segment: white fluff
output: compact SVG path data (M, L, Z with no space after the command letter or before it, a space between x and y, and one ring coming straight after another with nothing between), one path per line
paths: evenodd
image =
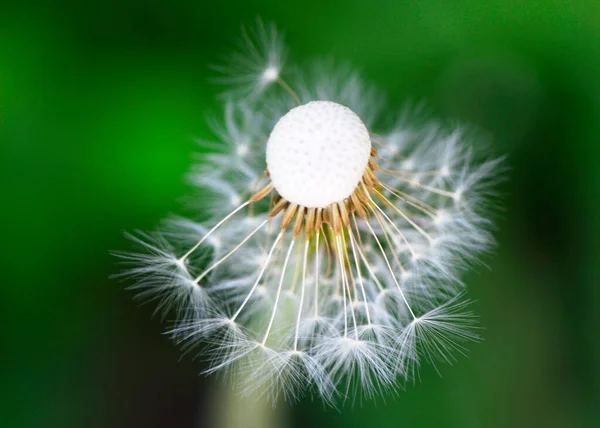
M355 190L365 170L370 156L371 144L368 130L358 116L347 107L328 101L313 101L292 109L277 122L267 143L266 154L267 167L274 186L281 196L291 202L309 208L324 208L333 203L344 200Z
M229 372L245 393L292 400L311 393L334 405L361 396L369 398L400 389L402 382L413 380L421 362L453 362L455 353L465 353L464 342L477 340L461 274L493 245L490 205L495 196L492 186L499 178L501 159L489 158L477 135L460 126L447 126L414 110L399 114L397 122L387 129L374 127L389 115L380 91L363 81L353 69L330 62L315 63L306 70L289 69L282 40L273 26L259 23L257 30L244 33L243 50L235 53L222 71L229 84L222 125L213 126L218 141L200 143L215 150L195 164L190 181L199 188L193 200L203 221L173 218L156 235L140 234L134 240L140 251L118 254L132 267L122 275L131 275L140 298L153 301L161 314L177 320L169 331L186 352L195 349L208 361L206 373ZM307 207L323 207L346 198L356 187L370 158L371 143L378 151L376 176L380 183L370 190L366 219L356 216L337 236L329 229L295 236L290 227L281 232L280 217L268 219L269 198L251 204L247 198L270 179L278 193L289 201Z

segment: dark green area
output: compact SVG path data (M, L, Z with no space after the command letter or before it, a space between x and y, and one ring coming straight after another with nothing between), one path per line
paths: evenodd
M2 283L0 287L1 354L0 427L200 427L211 412L215 380L198 377L199 366L184 356L162 334L159 319L151 319L151 307L137 307L122 285L107 278L118 269L108 250L128 248L121 231L152 228L167 212L182 212L176 199L187 192L182 177L190 165L194 136L206 135L205 114L219 112L208 66L229 50L242 24L252 23L256 16L275 21L283 30L296 60L328 55L351 62L389 93L390 104L399 108L408 100L426 99L436 115L472 122L492 135L496 152L509 154L510 180L500 187L504 200L496 254L486 259L489 269L482 268L467 277L486 338L454 367L440 366L441 378L430 368L423 370L421 381L392 401L354 405L340 414L308 400L291 410L291 427L600 427L600 305L600 24L600 3L593 0L334 1L142 2L128 1L80 2L59 0L52 2L3 2L0 6L0 171L2 194Z

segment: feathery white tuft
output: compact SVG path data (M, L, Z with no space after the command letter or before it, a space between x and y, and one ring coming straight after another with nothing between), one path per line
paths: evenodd
M274 25L259 23L254 31L243 31L243 44L220 69L227 89L223 120L211 124L218 141L199 143L214 150L194 165L189 181L199 189L189 205L199 210L202 221L176 217L168 220L157 235L139 234L130 236L140 249L137 253L118 253L125 262L135 265L123 274L132 277L139 299L153 301L161 315L174 314L177 320L169 332L186 352L196 352L208 361L207 373L226 373L249 394L294 400L306 394L317 395L330 404L396 392L407 381L415 381L421 363L454 362L456 354L466 353L465 343L478 340L474 317L469 308L460 274L491 247L493 226L489 214L503 160L489 157L478 136L461 126L446 125L417 113L403 112L391 128L377 129L386 106L380 90L366 83L353 69L330 62L314 62L304 70L290 70L282 40Z
M225 58L224 64L212 66L220 75L217 81L230 86L229 95L243 96L258 96L269 86L278 80L284 66L287 55L282 36L277 30L274 24L265 24L262 20L257 19L256 25L250 29L243 27L238 49Z

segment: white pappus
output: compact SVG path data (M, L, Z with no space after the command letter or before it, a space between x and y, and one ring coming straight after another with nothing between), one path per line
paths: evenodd
M460 273L493 245L489 208L495 195L492 188L500 176L501 160L487 157L474 134L459 126L450 127L416 113L401 112L396 123L386 129L375 128L386 110L381 92L348 67L326 61L309 64L304 70L290 66L282 38L273 25L259 23L254 31L244 31L242 47L218 69L229 88L224 95L224 122L212 124L218 142L201 142L214 151L200 159L190 175L190 182L199 188L198 205L203 222L178 217L167 220L160 232L133 236L141 251L118 254L134 266L121 275L133 277L139 298L156 301L158 312L178 319L169 331L176 342L208 359L207 373L227 372L244 392L294 400L306 393L316 394L331 404L358 396L370 398L400 388L404 381L414 379L421 362L452 362L455 354L464 352L464 343L478 339L474 317L469 310Z

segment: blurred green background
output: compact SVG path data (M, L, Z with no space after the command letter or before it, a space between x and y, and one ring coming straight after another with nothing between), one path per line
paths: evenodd
M250 426L250 422L225 421L243 405L226 394L218 380L198 376L201 367L171 344L149 306L138 307L120 283L107 278L119 270L108 250L129 248L121 233L125 230L153 228L168 212L183 212L177 199L187 192L182 179L197 148L192 138L207 135L206 114L219 112L208 66L230 50L242 24L251 24L258 15L283 29L295 60L327 55L352 62L369 78L388 90L390 105L400 108L406 101L426 99L436 115L468 121L490 133L497 153L509 153L510 179L499 188L504 196L496 254L485 259L489 266L466 277L485 331L485 342L471 346L471 354L454 367L442 366L442 378L429 367L422 372L422 383L411 385L397 399L356 405L339 413L307 400L292 408L261 409L274 427L600 427L600 305L600 2L595 0L329 1L118 1L86 2L59 0L52 2L0 2L0 171L2 195L2 238L0 427L157 427Z

